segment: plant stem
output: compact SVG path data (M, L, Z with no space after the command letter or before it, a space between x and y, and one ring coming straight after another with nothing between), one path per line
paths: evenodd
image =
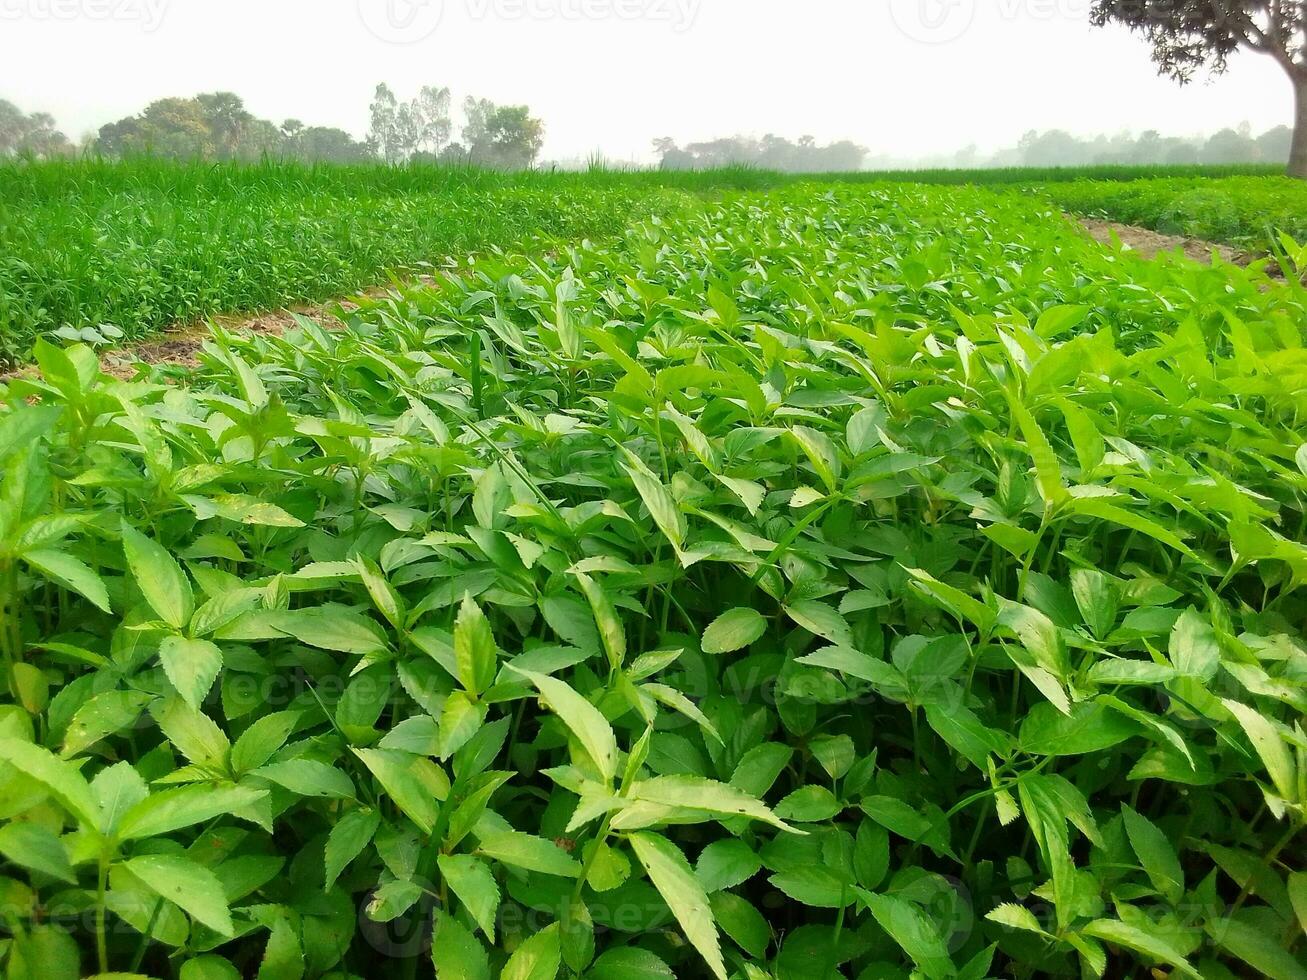
M6 684L9 674L8 667L22 660L21 629L19 619L18 572L16 562L12 559L0 560L0 616L4 617L0 625L0 650L3 650L3 659L6 670Z
M1283 850L1287 847L1302 828L1300 824L1295 821L1265 857L1264 862L1267 868L1273 871L1275 862ZM1244 885L1230 910L1229 918L1237 914L1251 893L1255 883L1251 875Z
M106 918L106 896L109 861L107 854L102 854L99 860L97 878L97 891L95 920L97 956L100 974L109 973L107 949Z
M604 817L594 841L593 845L583 860L582 868L573 892L572 901L574 903L579 901L590 871L597 856L599 849L605 842L610 832L611 814Z

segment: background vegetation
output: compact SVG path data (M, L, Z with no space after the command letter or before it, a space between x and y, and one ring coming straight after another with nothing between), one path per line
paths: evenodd
M688 207L687 194L702 197L739 189L781 187L800 179L833 182L989 183L1039 193L1069 212L1095 214L1268 251L1278 230L1302 237L1307 183L1266 176L1216 179L1216 174L1267 172L1257 166L1211 169L1139 167L859 173L803 177L753 169L624 172L593 168L585 173L508 172L416 162L390 167L228 162L216 165L143 159L128 161L56 161L0 165L0 357L24 360L35 337L55 330L112 327L129 337L214 314L279 308L288 304L334 299L398 275L429 272L486 247L509 247L530 237L601 237L619 233L633 216Z

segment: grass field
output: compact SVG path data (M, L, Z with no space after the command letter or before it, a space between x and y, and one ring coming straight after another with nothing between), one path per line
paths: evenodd
M285 337L215 334L197 370L148 368L132 383L102 375L89 347L37 346L38 375L12 380L0 399L0 645L11 693L0 705L0 829L8 975L64 980L109 973L186 979L406 977L809 980L1018 976L1304 977L1307 655L1303 640L1307 512L1307 292L1253 270L1114 254L1089 240L1042 197L989 188L821 184L701 192L650 218L619 219L603 205L632 199L622 178L604 178L583 193L602 238L521 253L491 251L434 286L368 299L335 330L306 321ZM526 216L564 185L483 179L479 193L527 195Z
M694 173L618 172L508 174L428 167L309 167L293 164L183 166L164 162L75 162L0 165L0 360L26 361L34 338L59 330L113 327L101 333L130 338L211 315L273 309L296 303L329 300L384 282L392 274L422 273L475 251L544 238L568 240L615 235L632 219L654 213L676 214L679 208L724 192L773 188L795 183L980 183L1036 188L1066 208L1255 246L1271 220L1301 231L1304 186L1268 176L1213 180L1232 173L1268 173L1264 168L1085 168L1050 171L1008 170L846 174L802 178L746 169Z
M634 214L673 205L648 182L595 180L582 175L502 175L475 170L307 167L289 164L248 167L139 162L128 165L77 162L0 168L0 356L25 357L35 336L66 324L78 328L111 324L130 336L217 313L270 309L297 302L332 299L384 281L389 273L424 272L482 248L507 247L533 236L573 239L617 233Z

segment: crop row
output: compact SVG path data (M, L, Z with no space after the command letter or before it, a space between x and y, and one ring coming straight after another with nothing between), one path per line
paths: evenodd
M1102 216L1121 222L1143 226L1168 234L1236 244L1260 254L1277 249L1281 232L1299 240L1307 239L1307 181L1267 176L1212 179L1199 177L1150 179L1124 182L1089 180L1041 185L1041 192L1061 208L1081 215Z
M291 163L188 165L138 159L130 162L69 161L0 165L0 361L25 361L37 336L125 339L216 314L263 311L297 303L336 299L399 275L428 272L481 249L514 247L534 238L579 239L617 234L634 218L660 212L673 216L693 200L735 190L786 187L799 178L743 168L702 173L593 171L583 174L511 174L430 167L308 167ZM842 174L812 179L818 182L878 186L899 181L1041 186L1065 210L1109 215L1167 230L1265 246L1269 224L1302 237L1303 184L1267 176L1214 180L1215 170L1136 182L1127 178L1159 174L1150 169L1094 168L1050 171L1020 170Z

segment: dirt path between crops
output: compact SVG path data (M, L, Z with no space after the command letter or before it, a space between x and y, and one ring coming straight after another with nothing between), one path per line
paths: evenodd
M1188 258L1205 263L1210 262L1214 252L1226 263L1248 265L1255 257L1231 246L1205 240L1165 234L1142 227L1097 219L1079 218L1079 222L1092 238L1105 245L1113 245L1113 236L1148 260L1180 248Z
M191 368L199 367L202 345L212 337L211 323L234 333L280 336L295 326L294 315L300 315L330 329L340 326L334 311L341 310L347 313L359 307L352 298L327 303L291 306L281 310L254 314L224 314L185 324L176 324L148 337L99 351L102 369L105 373L123 380L134 380L138 375L137 364ZM36 373L36 365L28 364L6 371L0 371L0 383ZM372 288L353 294L354 298L363 297L376 298L391 294L394 286ZM420 276L404 282L405 287L433 284L436 280L431 276Z
M199 355L204 342L212 337L211 323L233 332L280 336L294 325L293 314L298 314L329 327L333 316L326 310L339 306L347 310L357 306L347 300L339 303L319 306L299 306L269 313L214 316L204 321L169 327L147 338L98 351L102 372L122 380L133 380L138 377L137 364L194 368L200 364ZM38 366L30 363L0 372L0 383L36 375Z

